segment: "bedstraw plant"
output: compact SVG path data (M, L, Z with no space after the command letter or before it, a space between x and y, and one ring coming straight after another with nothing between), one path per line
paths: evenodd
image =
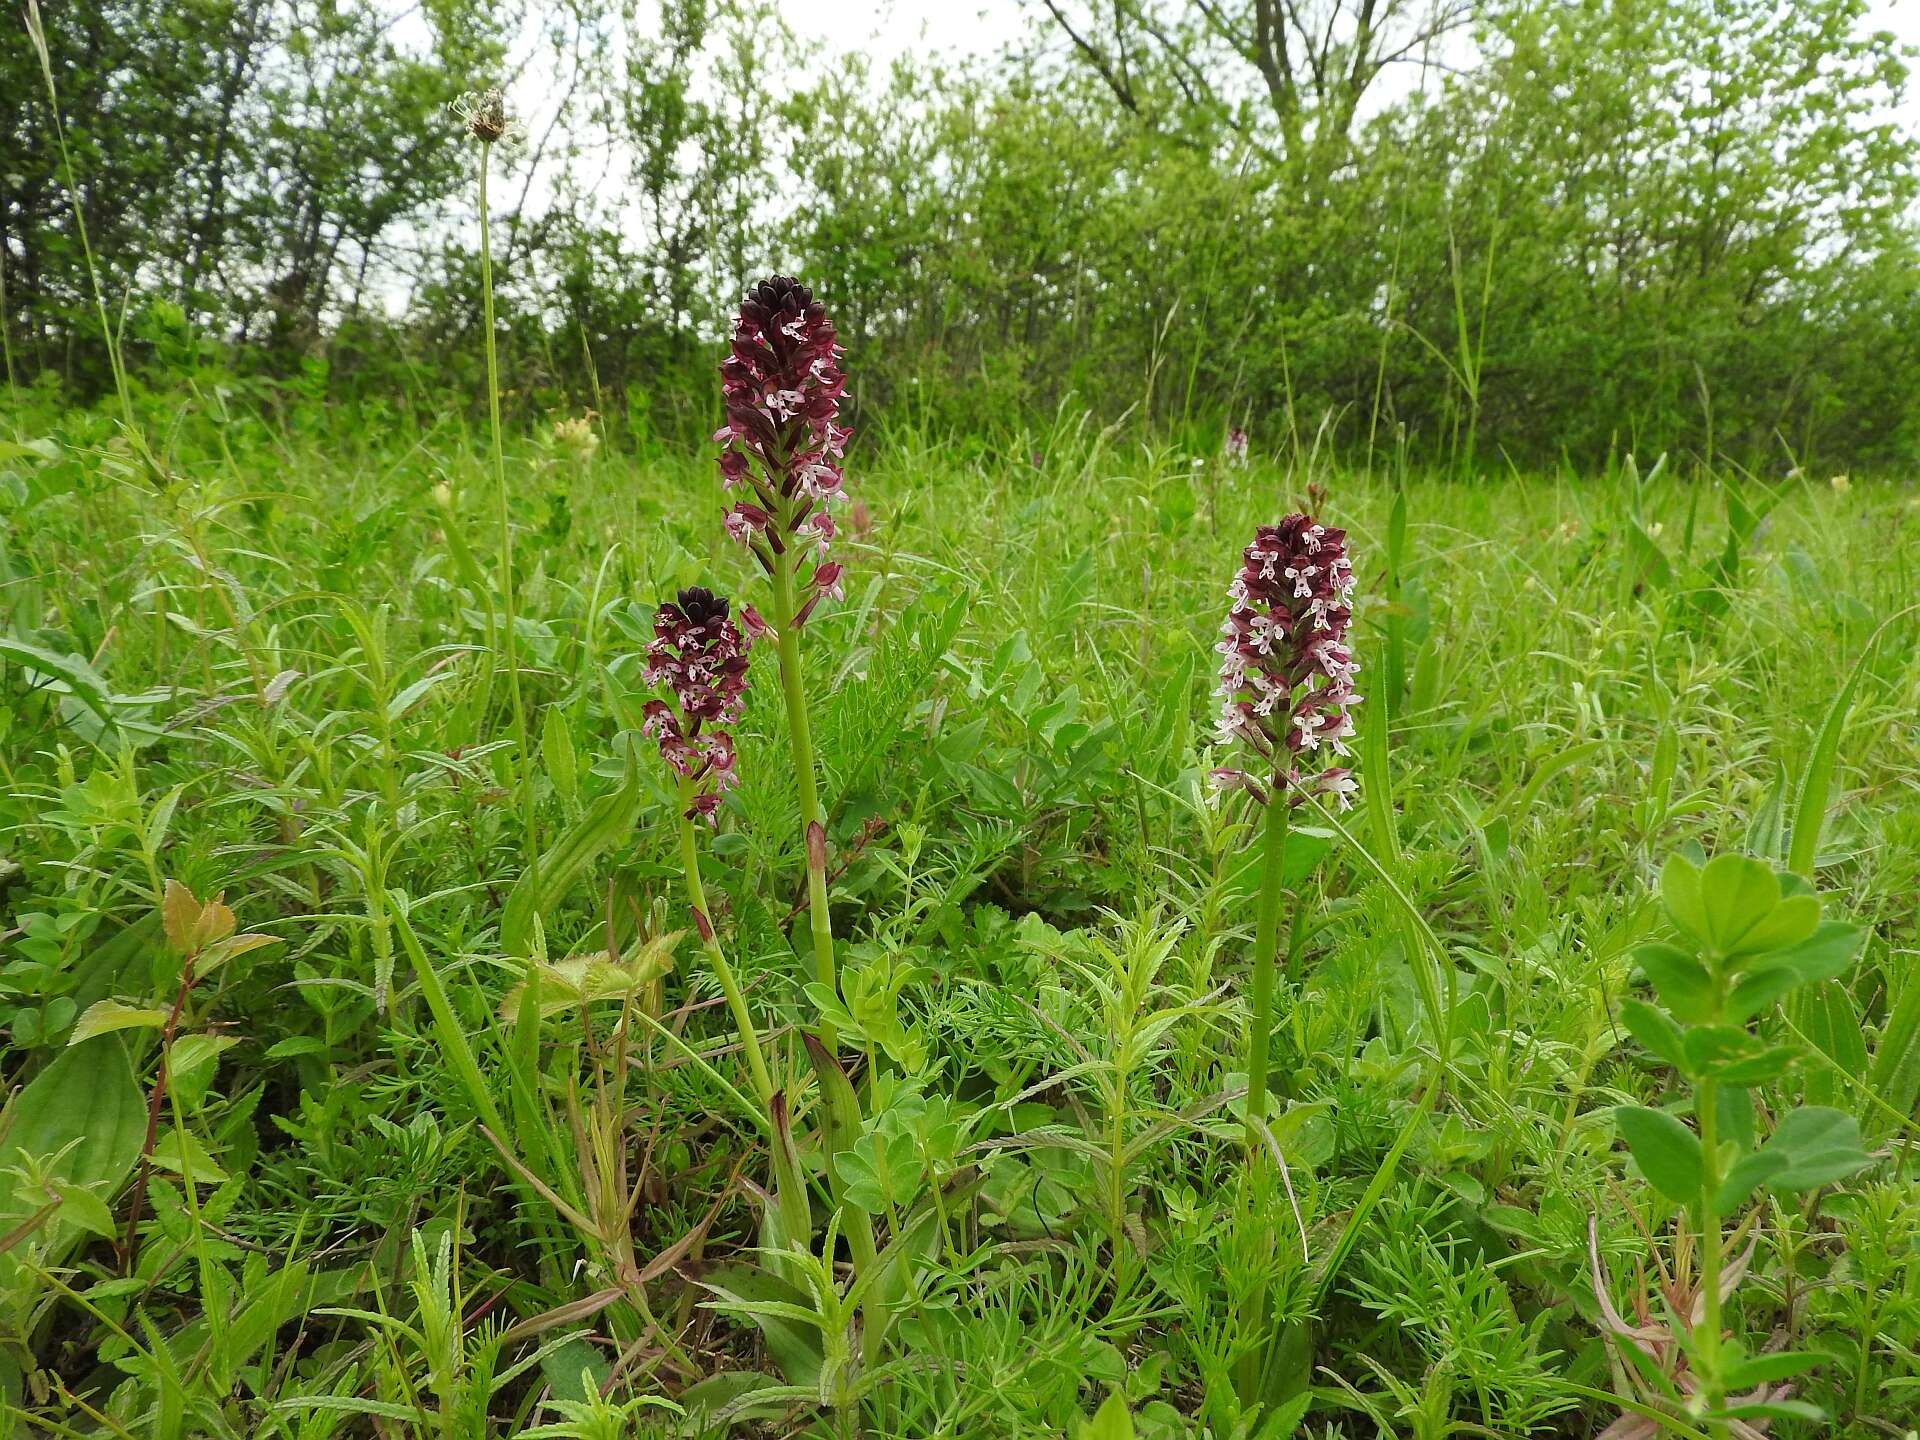
M1801 1058L1798 1049L1766 1034L1760 1022L1794 991L1845 972L1861 940L1857 926L1821 918L1821 901L1803 879L1744 856L1724 853L1702 865L1678 853L1660 871L1660 898L1674 938L1639 946L1634 957L1659 999L1624 1001L1620 1017L1635 1039L1673 1070L1689 1091L1678 1107L1620 1106L1614 1119L1639 1171L1660 1194L1681 1208L1682 1226L1699 1254L1696 1296L1687 1312L1669 1318L1677 1356L1659 1353L1659 1333L1620 1322L1601 1288L1618 1351L1650 1394L1701 1420L1713 1437L1762 1435L1764 1422L1786 1418L1822 1419L1819 1409L1789 1398L1790 1380L1824 1359L1817 1353L1764 1346L1728 1330L1726 1303L1750 1261L1751 1250L1730 1264L1726 1230L1757 1190L1788 1198L1843 1180L1869 1164L1854 1116L1829 1106L1804 1106L1777 1112L1766 1135L1754 1090L1780 1081ZM1615 1429L1623 1435L1640 1421L1631 1417ZM1692 1115L1692 1129L1674 1109Z

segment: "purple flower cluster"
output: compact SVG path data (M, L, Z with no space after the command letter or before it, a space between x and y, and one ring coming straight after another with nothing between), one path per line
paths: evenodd
M651 699L644 708L644 733L657 739L662 756L679 775L695 784L695 794L687 816L706 818L711 824L722 795L737 783L735 745L727 727L737 723L743 707L750 641L729 618L729 601L700 586L679 591L676 602L663 603L656 612L654 638L647 644L645 678L650 685L666 684L675 703Z
M736 320L729 355L720 368L727 423L713 438L724 445L719 464L727 488L743 487L750 493L727 512L724 524L730 536L747 546L769 573L786 549L812 550L813 568L795 615L774 617L779 624L802 625L824 594L842 598L843 566L827 557L837 527L829 508L844 498L842 462L850 431L836 423L847 381L838 363L844 353L823 305L806 288L788 277L776 276L757 284L745 297Z
M1351 688L1357 667L1348 645L1353 579L1344 530L1322 526L1306 514L1293 514L1274 526L1260 527L1229 590L1231 605L1216 650L1223 656L1217 693L1223 702L1216 739L1225 746L1242 740L1262 758L1265 781L1234 768L1213 771L1214 782L1224 788L1244 788L1265 802L1268 787L1289 791L1293 805L1308 794L1330 795L1345 810L1357 785L1349 769L1338 766L1316 769L1302 762L1327 750L1342 757L1348 753L1344 740L1353 734L1350 709L1362 699Z

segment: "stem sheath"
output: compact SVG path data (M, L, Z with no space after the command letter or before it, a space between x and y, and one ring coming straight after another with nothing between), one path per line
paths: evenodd
M1258 1126L1265 1117L1274 985L1280 916L1284 895L1284 862L1290 815L1285 790L1275 785L1268 792L1261 830L1262 866L1252 967L1251 995L1246 1052L1247 1063L1246 1138L1250 1164L1259 1147Z

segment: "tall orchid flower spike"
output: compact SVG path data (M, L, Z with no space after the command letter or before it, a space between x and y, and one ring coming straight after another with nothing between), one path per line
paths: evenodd
M1229 589L1229 609L1216 650L1221 656L1217 743L1243 751L1244 763L1211 772L1220 788L1244 790L1265 808L1261 830L1262 866L1246 1044L1247 1140L1250 1157L1260 1150L1260 1132L1267 1100L1268 1060L1289 812L1309 796L1327 796L1346 809L1357 786L1349 767L1325 762L1345 757L1353 729L1351 711L1360 701L1351 684L1358 669L1349 646L1354 579L1344 531L1322 525L1307 514L1292 514L1273 526L1260 526Z
M753 287L741 303L721 374L726 423L713 438L723 446L718 465L727 489L741 493L724 518L726 533L749 550L771 581L770 617L746 612L748 628L771 632L776 641L801 812L808 879L808 906L817 981L837 994L827 879L827 839L806 700L799 633L824 599L843 599L844 567L831 553L838 528L831 509L844 499L843 457L851 432L838 422L847 380L839 365L843 353L824 307L804 285L777 275ZM834 1039L830 1025L821 1024L821 1038L831 1050Z

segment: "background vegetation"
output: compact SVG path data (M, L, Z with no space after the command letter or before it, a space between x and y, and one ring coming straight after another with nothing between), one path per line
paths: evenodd
M1915 140L1890 117L1907 81L1902 48L1863 26L1864 0L1694 0L1654 5L1487 0L1047 4L1005 56L959 65L916 54L885 74L797 43L770 5L583 0L537 11L442 0L395 19L371 0L198 0L186 5L107 2L54 8L48 22L84 214L135 364L192 354L252 376L308 375L334 399L405 395L430 408L474 388L456 369L480 321L469 177L443 106L512 64L525 84L526 144L496 194L507 387L522 410L589 404L647 433L693 436L706 421L715 317L756 273L788 268L835 297L841 329L863 358L859 404L961 432L1048 418L1063 401L1109 421L1130 407L1159 425L1249 423L1260 442L1325 425L1345 452L1371 451L1404 424L1416 455L1528 465L1672 449L1769 466L1890 467L1920 444L1909 372L1920 352L1914 228ZM97 391L107 374L38 64L19 28L0 33L0 233L10 374Z

